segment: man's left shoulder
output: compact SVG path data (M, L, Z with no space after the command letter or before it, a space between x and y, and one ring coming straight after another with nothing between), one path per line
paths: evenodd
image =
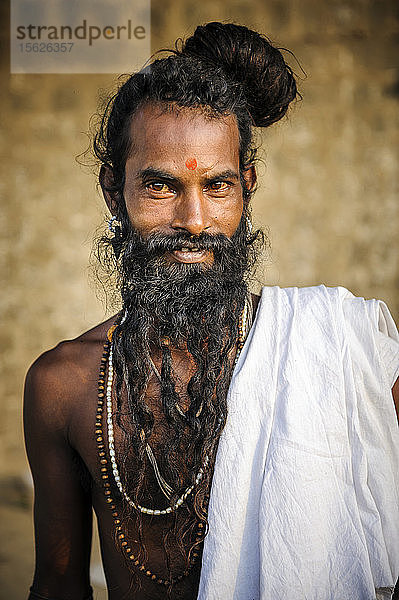
M366 299L360 296L356 296L343 286L331 287L321 285L305 287L290 287L284 288L276 286L262 288L260 311L264 319L270 320L272 315L281 326L285 325L291 330L295 330L307 338L311 337L312 333L341 339L349 335L361 338L372 338L384 336L398 342L399 338L395 323L386 305L383 301L375 299Z
M381 311L385 314L389 314L389 310L383 301L374 298L368 299L364 297L355 295L348 289L342 286L327 286L322 284L317 286L291 287L268 286L262 287L261 297L264 302L268 302L279 303L283 306L292 307L293 310L297 310L314 312L331 313L340 312L344 309L360 309L361 306L363 310L370 318L377 319Z
M324 314L334 312L346 299L355 298L351 292L342 286L330 287L322 285L316 286L298 287L294 286L290 287L266 286L262 288L261 297L263 302L279 305L285 310L295 312L299 311L311 314Z

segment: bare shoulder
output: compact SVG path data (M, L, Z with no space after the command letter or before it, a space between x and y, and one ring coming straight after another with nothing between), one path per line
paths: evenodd
M68 419L69 414L76 403L80 401L91 387L96 379L101 353L108 329L113 323L116 317L112 317L74 339L62 341L57 346L38 357L28 370L25 382L25 414L40 413L42 420L50 422L52 429L57 426L62 427Z

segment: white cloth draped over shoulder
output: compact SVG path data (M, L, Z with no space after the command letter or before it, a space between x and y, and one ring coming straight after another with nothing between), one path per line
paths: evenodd
M209 506L209 533L205 541L198 600L371 600L391 597L399 570L399 435L391 388L399 373L399 336L385 303L354 297L347 289L319 287L309 288L264 287L253 325L233 374L228 397L228 419L219 444Z

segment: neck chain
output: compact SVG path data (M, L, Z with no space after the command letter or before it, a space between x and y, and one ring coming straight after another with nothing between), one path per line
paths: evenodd
M159 382L161 383L161 375L150 355L149 354L149 359L151 367ZM179 404L176 401L175 406L175 407L180 416L184 417L186 416L184 411L180 408ZM202 411L203 406L202 402L196 414L196 418L197 416L198 418Z
M201 467L195 479L195 483L186 489L174 504L164 509L157 509L147 508L134 502L128 495L122 485L116 460L114 442L114 433L112 417L112 390L113 376L112 349L110 349L108 360L108 375L106 395L107 403L108 446L113 475L116 484L120 492L128 504L137 510L145 514L158 515L163 515L168 514L178 509L184 502L201 480L209 461L208 456L205 457L203 467ZM159 486L164 495L169 499L174 494L174 490L164 479L160 473L155 457L149 444L147 442L146 447L146 453L153 467L155 476Z
M105 376L111 346L111 342L108 338L104 344L99 373L98 388L98 398L96 414L95 435L97 445L100 468L101 479L106 502L111 511L114 523L117 539L122 552L130 564L138 571L142 573L148 578L158 584L168 588L180 582L183 578L187 577L194 566L200 555L200 546L203 541L205 533L205 527L203 522L198 522L194 545L192 550L189 555L189 561L186 570L178 576L166 578L160 577L149 569L140 559L129 543L112 492L108 462L103 434L103 422L104 404L106 396L105 382L106 382Z

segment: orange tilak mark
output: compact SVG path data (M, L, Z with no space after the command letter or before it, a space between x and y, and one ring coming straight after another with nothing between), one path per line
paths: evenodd
M195 158L191 158L186 160L185 164L188 169L192 170L196 169L197 165L197 162Z

